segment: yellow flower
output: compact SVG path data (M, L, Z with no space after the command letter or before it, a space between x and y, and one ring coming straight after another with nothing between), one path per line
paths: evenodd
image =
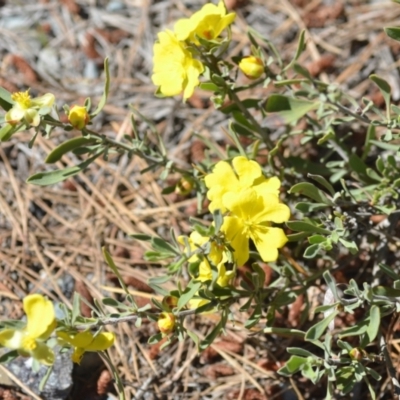
M200 261L199 266L199 274L196 279L202 282L212 280L212 270L208 259L217 267L218 273L217 284L223 287L228 285L233 276L234 272L232 271L227 271L224 264L229 260L223 248L219 247L215 242L211 242L209 255L207 253L207 257L199 257L199 255L195 254L187 261L194 263ZM209 237L200 235L196 230L190 234L189 240L190 250L193 252L203 246L210 241ZM178 240L183 244L182 238Z
M68 114L68 119L70 123L75 129L82 130L87 125L90 120L89 114L88 113L86 107L82 106L74 105L70 110Z
M223 198L224 206L232 213L228 216L224 217L224 221L221 229L225 234L235 252L234 256L239 267L241 266L249 259L249 238L253 241L263 261L268 262L275 261L278 257L278 249L284 246L287 241L287 237L282 229L269 226L270 222L281 223L289 220L290 214L289 208L285 205L279 202L279 198L275 195L270 193L260 195L253 189L247 189L239 193L226 193Z
M264 65L262 60L258 57L253 56L243 57L239 64L239 69L250 79L258 79L264 72Z
M213 40L219 37L223 30L225 29L235 20L236 14L232 13L226 14L226 9L223 1L220 1L218 6L210 3L202 7L202 9L195 13L189 18L178 20L174 27L174 31L178 40L183 41L188 39L192 42L198 44L197 36L207 40Z
M76 333L70 333L62 331L58 331L57 335L61 340L61 345L66 343L74 347L74 351L71 358L73 362L79 364L85 352L94 352L103 351L107 349L113 345L115 337L113 333L109 332L102 332L94 335L89 331L85 331Z
M175 316L171 313L166 312L162 312L159 316L157 323L159 329L162 334L166 335L170 333L174 330L175 326Z
M203 73L204 67L200 61L194 59L189 51L185 48L183 43L179 42L171 31L167 31L158 33L158 41L154 45L154 54L153 61L154 65L152 79L153 83L158 86L161 93L166 96L173 96L183 92L183 96L184 100L192 96L195 87L199 85L199 75Z
M27 125L37 127L40 123L41 115L47 114L50 112L55 100L54 94L48 93L39 97L32 99L29 94L29 89L25 92L16 92L11 95L12 100L15 102L12 108L5 114L5 121L12 125L15 125L21 121L26 123Z
M242 156L238 156L232 160L233 170L229 163L225 161L221 161L216 164L212 173L205 176L205 183L208 189L207 197L211 202L208 209L212 212L219 208L221 212L225 212L226 208L223 204L222 199L225 194L230 192L237 193L252 187L261 195L271 194L279 195L280 181L276 176L268 179L264 177L260 165L256 162L248 159Z
M21 356L32 357L41 363L47 365L52 365L54 361L54 352L44 343L48 338L56 327L54 308L52 302L48 300L41 295L36 294L26 296L23 300L23 308L27 316L27 321L26 326L22 329L6 329L0 332L0 344L7 348L18 351Z

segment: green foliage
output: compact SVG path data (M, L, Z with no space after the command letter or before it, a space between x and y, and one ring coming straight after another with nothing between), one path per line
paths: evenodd
M104 261L117 278L124 292L122 298L107 297L95 301L91 318L82 317L80 310L82 297L75 293L72 309L59 305L64 317L58 320L58 329L99 329L103 324L130 321L139 327L144 319L157 322L165 312L176 324L167 335L161 331L148 338L151 345L168 337L164 345L189 337L200 352L211 345L224 331L234 312L242 313L244 328L276 337L288 337L294 344L287 349L290 356L279 372L284 377L300 374L314 384L326 382L326 398L332 398L335 390L347 395L362 381L375 399L375 389L370 378L377 382L381 377L370 363L390 364L383 350L377 345L388 328L385 318L400 311L400 272L398 244L400 169L399 155L400 107L391 103L391 87L385 79L374 74L369 77L380 91L385 102L384 113L368 99L355 99L335 85L318 80L298 61L306 46L305 31L300 32L296 51L290 61L285 61L270 40L250 29L248 35L252 53L263 61L263 77L251 83L241 84L237 77L240 57L229 60L224 56L232 37L209 40L199 36L186 49L205 67L200 88L214 93L211 98L216 110L230 119L226 133L230 138L225 150L209 139L199 136L206 148L205 160L185 170L171 160L154 122L132 109L131 124L134 135L119 141L83 127L80 133L56 146L46 157L45 163L61 162L70 151L80 160L76 165L32 175L26 182L40 186L53 185L82 172L100 157L106 158L111 154L142 157L149 164L142 172L157 171L163 195L177 192L178 184L169 182L171 176L184 180L190 187L179 195L197 196L199 218L187 218L188 233L177 237L173 229L162 237L136 233L131 239L147 242L144 259L158 267L161 275L150 278L148 284L161 299L154 297L151 304L138 308L111 254L103 247ZM256 200L273 192L278 205L270 212L269 219L257 225L260 232L286 229L288 241L278 246L279 257L264 256L251 220L263 213L253 203L239 213L256 210L252 216L245 215L241 225L235 211L218 209L207 212L203 206L206 197L213 202L218 194L225 201L230 186L245 190L268 185L267 178L278 178L283 186L255 196ZM213 192L206 181L216 170L214 161L234 162L238 154L246 160L257 160L262 174L248 182L237 169ZM184 321L187 316L196 316L204 313L219 314L219 319L204 337L188 328ZM39 133L49 139L53 129L62 128L67 132L73 128L45 110L31 140L31 146ZM105 106L111 88L108 59L104 63L105 78L103 96L90 118L95 118ZM282 327L276 319L290 310L300 298L303 302L294 325ZM246 239L254 238L248 247L249 259L239 266L237 242L241 227ZM25 123L13 125L11 120L0 127L0 141L7 141L17 132L29 128ZM6 113L14 103L10 93L0 87L0 105ZM268 99L247 95L249 88L268 86ZM385 28L387 36L400 41L400 27ZM0 328L21 328L17 321L3 321ZM0 362L10 361L19 354L12 350L1 357ZM311 288L320 289L316 307L310 299ZM290 206L291 217L274 219L272 215L286 212ZM235 233L230 236L226 226L236 218ZM110 360L106 357L121 391L122 384ZM92 100L88 97L84 106L90 111ZM269 276L260 260L271 270ZM351 325L345 321L352 316Z

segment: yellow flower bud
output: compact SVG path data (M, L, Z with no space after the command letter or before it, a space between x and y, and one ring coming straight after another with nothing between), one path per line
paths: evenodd
M162 304L167 307L171 310L177 306L178 302L178 298L174 296L165 296L162 301Z
M356 361L360 361L364 358L367 358L367 354L365 350L361 348L357 347L355 348L353 348L349 353L349 355L351 359Z
M262 60L258 57L253 56L243 57L239 64L239 67L242 72L250 79L257 79L263 74L264 70L264 65Z
M159 317L157 322L158 326L159 329L162 334L166 335L170 333L174 330L175 326L175 317L172 313L162 312Z
M184 196L189 194L192 190L194 186L194 180L190 177L182 177L176 185L175 191L176 193Z
M69 113L68 115L68 119L72 126L77 129L81 130L89 123L90 119L89 115L85 106L78 106L76 105L71 108Z

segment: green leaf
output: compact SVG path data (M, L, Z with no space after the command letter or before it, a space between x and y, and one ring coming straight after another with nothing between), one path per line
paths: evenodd
M253 312L246 322L245 323L245 328L248 329L249 329L256 325L259 321L262 316L262 308L260 303L258 304L257 304Z
M11 97L11 93L9 92L5 89L1 87L0 88L0 105L5 111L9 111L9 109L11 109L14 102Z
M387 35L391 38L395 40L400 41L400 27L385 27L384 30ZM392 0L399 3L400 3L400 0Z
M340 300L339 299L338 291L337 290L337 286L336 282L334 278L330 273L329 271L325 271L323 274L323 277L325 281L332 293L335 300L336 301Z
M326 204L322 203L321 203L300 202L295 205L295 209L299 211L304 214L308 214L314 211L318 211L319 210L324 209L328 206Z
M395 281L398 280L400 280L400 276L393 271L392 267L390 267L382 263L380 263L379 266L380 269L389 276L389 277Z
M18 357L19 357L19 354L17 350L13 350L5 353L0 357L0 364L7 363L13 360Z
M79 293L75 292L74 291L73 298L73 304L71 318L71 323L74 324L75 324L77 318L80 314L80 303L81 301Z
M305 332L299 330L287 328L285 328L265 327L267 328L264 328L263 332L267 334L272 334L280 336L289 337L289 338L296 337L304 340Z
M112 258L110 254L106 249L105 247L102 247L102 250L103 256L106 262L116 276L121 286L126 294L129 295L129 292L122 277L119 272L119 271Z
M243 115L240 108L239 107L236 103L231 103L229 104L224 106L220 108L220 112L221 111L225 114L227 114L234 113ZM255 108L257 108L260 102L260 99L255 98L255 99L248 98L241 101L241 102L246 109ZM239 119L240 124L242 122L240 118L237 115L233 118L239 118ZM250 125L248 121L247 121L246 125Z
M339 312L336 310L310 328L306 333L305 338L306 341L314 341L319 339L324 333L330 324L338 314Z
M314 180L327 189L332 196L336 195L335 194L335 191L332 185L323 177L319 175L315 175L308 173L307 176L308 177Z
M340 338L351 336L358 336L364 334L367 330L368 327L367 320L365 320L360 322L355 325L348 328L342 330L338 336Z
M384 150L394 151L398 151L400 147L398 144L392 144L380 141L374 140L372 140L369 142L380 148Z
M303 348L294 347L290 347L285 350L290 354L302 357L316 357L314 354Z
M152 236L151 236L144 234L130 234L129 236L137 240L142 241L147 241L147 242L152 240Z
M4 142L10 139L10 138L15 131L13 128L14 128L14 126L10 124L5 124L4 126L0 128L0 141L3 142Z
M325 193L320 190L314 185L308 182L302 182L292 186L290 190L289 191L290 194L298 193L310 198L318 202L319 203L323 203L329 205L333 205L334 203L329 199Z
M154 249L155 250L163 254L174 256L179 254L175 248L163 239L158 237L152 237L151 242L152 245Z
M328 239L324 236L320 235L313 235L308 238L309 243L312 244L317 244L325 242Z
M202 284L201 282L191 281L188 285L184 292L181 295L178 301L177 307L179 311L180 310L191 300L198 291Z
M104 107L107 101L109 90L110 83L110 79L109 66L108 59L107 57L104 61L105 81L104 87L103 94L98 105L96 109L90 116L91 119L98 115Z
M200 83L199 88L206 91L216 92L219 91L219 87L213 83L211 82L203 82L205 83Z
M26 182L29 183L40 186L45 186L55 184L65 180L71 177L76 175L85 169L101 155L105 151L101 151L90 158L76 166L69 167L64 169L53 171L37 173L29 177Z
M308 222L302 221L288 221L287 223L286 221L286 226L290 229L294 231L301 232L306 232L324 234L328 234L332 233L328 230L314 225Z
M372 305L369 315L369 323L367 329L366 334L368 337L369 342L367 343L372 343L375 339L378 333L380 325L381 318L380 311L379 307L375 305Z
M391 88L388 82L382 78L374 74L369 76L369 77L379 88L384 98L386 106L386 116L388 121L390 121L390 104L391 92Z
M291 62L282 70L285 71L286 71L290 69L294 64L300 56L303 51L304 51L306 47L305 40L305 30L303 29L300 33L300 34L295 55Z
M188 329L187 331L186 329L186 332L191 339L192 339L195 344L197 349L199 350L197 351L200 351L199 346L199 338L195 333Z
M339 240L343 245L345 247L349 250L352 255L353 253L353 255L358 253L358 248L355 242L353 241L351 241L351 242L341 238L339 238Z
M51 151L45 159L45 163L54 163L60 160L65 153L72 151L80 147L91 144L96 140L90 138L81 136L81 137L72 138L61 144Z
M155 344L159 342L163 339L163 336L161 332L160 332L156 334L151 336L148 340L148 343L151 344Z
M291 242L301 241L302 240L308 238L309 235L311 235L307 232L298 232L300 233L296 233L287 235L288 241Z
M320 249L320 245L318 244L313 244L309 246L308 246L305 251L303 255L304 258L312 259L313 258L317 255Z
M227 318L227 314L225 313L224 313L221 318L219 322L214 328L205 338L205 339L200 342L199 347L201 351L205 349L211 345L222 330L225 327Z
M318 101L314 102L297 98L293 98L286 96L278 94L272 94L268 99L266 105L266 112L274 112L281 116L284 119L285 123L289 124L296 121L305 115L310 111L314 110L318 108L320 104Z
M307 358L305 358L294 355L290 357L290 358L286 363L284 367L280 368L277 372L281 375L286 376L290 376L295 373L301 370L304 365L310 362Z

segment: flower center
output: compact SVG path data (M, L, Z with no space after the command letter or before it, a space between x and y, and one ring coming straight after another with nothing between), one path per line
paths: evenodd
M36 340L34 338L27 336L22 341L22 346L24 350L29 351L33 351L37 346Z
M31 105L31 98L29 94L29 90L25 91L27 92L17 92L12 94L11 96L14 101L22 108L24 109L28 109Z

